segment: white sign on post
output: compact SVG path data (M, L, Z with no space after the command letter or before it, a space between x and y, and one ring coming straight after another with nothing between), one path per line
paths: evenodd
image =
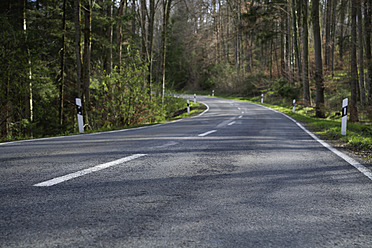
M347 123L347 112L348 102L348 98L344 98L346 99L343 99L342 108L342 116L341 131L341 135L346 135Z
M77 115L79 131L80 133L84 133L84 127L82 111L82 107L81 100L80 98L76 98L77 111Z
M261 94L261 105L263 102L264 94Z
M293 107L292 112L295 113L295 105L296 101L297 100L293 99Z

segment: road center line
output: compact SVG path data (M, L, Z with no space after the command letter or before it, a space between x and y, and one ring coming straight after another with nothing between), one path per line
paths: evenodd
M236 119L236 117L233 117L229 119L221 122L221 123L216 126L216 128L219 128L227 125L232 122L232 121Z
M234 120L233 122L229 123L228 126L230 126L236 123Z
M59 177L43 182L34 185L32 186L39 187L47 187L55 185L78 177L105 169L116 165L136 159L143 156L146 156L146 154L137 154L130 156L126 157L106 163L102 164L89 168L72 173Z
M206 132L198 135L199 137L203 137L215 132L217 132L217 130L213 130Z

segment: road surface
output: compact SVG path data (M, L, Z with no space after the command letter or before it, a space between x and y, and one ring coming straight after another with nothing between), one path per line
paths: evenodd
M323 146L284 115L254 104L213 98L197 97L209 106L209 110L200 116L162 125L97 134L91 134L0 144L0 247L372 247L372 181L344 160Z

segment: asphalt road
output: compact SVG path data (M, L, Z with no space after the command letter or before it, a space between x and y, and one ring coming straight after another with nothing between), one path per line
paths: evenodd
M4 144L0 145L0 247L372 247L372 181L338 156L321 145L285 116L257 105L214 98L197 98L209 105L209 111L200 116L166 124L130 130L90 135L82 135Z

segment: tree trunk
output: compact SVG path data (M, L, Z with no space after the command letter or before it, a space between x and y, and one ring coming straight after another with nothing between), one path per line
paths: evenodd
M289 6L287 1L286 10L287 17L286 15L285 27L288 28L284 31L286 35L285 34L286 48L285 52L286 58L286 64L287 62L286 69L286 77L288 81L288 82L292 83L292 56L291 37L290 38L291 31L291 27L290 22L291 24L290 15L290 11Z
M350 81L351 91L351 100L349 105L350 111L350 121L353 122L357 122L358 120L357 101L357 88L358 82L357 59L357 23L356 25L357 17L357 8L358 0L352 0L351 19L351 75Z
M334 77L335 63L335 42L336 24L336 19L337 21L336 14L336 10L338 2L338 0L333 0L332 12L332 16L331 33L331 62L332 78Z
M134 42L136 35L136 25L137 27L136 20L136 15L133 14L132 20L132 24L130 25L132 25L131 30L132 28L132 39ZM132 13L136 13L136 0L132 0Z
M284 78L286 77L286 73L285 52L285 41L284 37L285 31L285 20L284 22L285 15L286 14L282 13L282 18L280 22L280 53L281 73L281 77Z
M32 67L30 51L27 42L28 35L27 34L27 23L26 8L27 0L24 0L23 3L22 13L23 15L23 29L26 47L27 49L28 69L28 81L26 81L26 85L27 93L25 105L26 106L25 111L26 118L30 120L31 123L33 120L33 95L32 74Z
M84 98L83 105L84 103L85 122L83 123L88 123L88 115L90 108L90 88L89 90L90 82L90 73L91 51L91 10L92 12L91 5L91 0L85 0L84 17L85 22L84 27L84 55L83 60L84 58L83 67L83 80Z
M227 25L225 25L226 27L225 45L224 48L225 53L225 57L227 64L230 60L230 48L229 44L230 34L230 20L231 22L230 12L227 10L230 8L225 7L226 11Z
M75 51L76 57L77 77L77 97L81 99L82 97L82 65L81 38L81 27L80 0L74 0L74 13L75 19L74 17L75 25Z
M117 31L116 29L117 35L117 41L116 41L119 48L119 63L118 67L119 71L121 70L122 58L122 37L123 39L122 30L122 24L120 20L120 17L123 15L124 11L124 7L126 3L127 0L121 0L120 3L119 11L118 12L118 16L119 20L117 24Z
M66 32L66 0L63 1L62 18L62 34L61 55L60 54L61 61L60 63L61 67L60 77L59 88L59 124L62 126L64 122L63 113L64 115L64 82L65 76L64 78L65 70L65 64L66 46L65 42Z
M294 81L299 81L301 78L300 59L298 45L297 25L296 20L296 11L295 0L292 0L292 20L293 30L294 44L295 56L297 72L297 80Z
M322 62L321 47L320 25L319 24L319 0L312 0L312 6L311 13L313 25L314 44L315 56L315 72L316 94L316 117L321 118L325 117L324 94L323 70Z
M151 92L153 73L153 41L155 12L155 2L154 0L150 0L148 19L147 39L147 48L148 54L147 52L148 60L147 58L148 64L148 81L149 93L151 96Z
M340 15L340 21L341 25L340 29L339 46L339 54L341 62L343 62L344 48L344 30L345 16L345 12L348 0L341 0Z
M308 1L303 1L303 9L302 7L303 15L303 27L302 34L303 48L302 46L303 52L303 64L302 66L303 70L302 74L303 82L303 97L305 106L310 106L311 104L310 96L309 79L309 58L308 37Z
M2 127L1 128L2 132L2 136L5 138L8 138L9 134L9 127L11 115L10 114L11 110L10 93L10 79L9 75L6 75L6 80L5 99L5 113L4 120L0 120L4 123ZM8 71L7 74L9 74Z
M365 49L367 65L368 70L367 75L367 84L368 102L369 106L372 106L372 62L371 45L371 41L372 25L371 21L372 9L372 0L364 0L364 5L365 21L364 26L365 24L365 42L366 46Z
M218 28L217 14L216 9L217 11L217 5L216 0L212 0L212 11L213 29L213 34L215 37L216 43L215 47L214 62L216 65L218 62L219 41Z
M366 92L364 78L365 80L364 73L364 59L363 38L364 40L363 33L363 27L362 6L361 0L356 0L358 1L357 6L358 26L358 44L359 50L358 48L359 66L359 81L360 97L360 101L361 105L365 105L366 103Z
M113 4L112 0L109 0L108 2L107 11L107 15L109 19L110 23L107 29L107 36L109 40L109 46L107 50L108 54L106 55L107 57L106 68L105 68L107 75L111 74L112 69L113 51L113 26L112 22L113 12Z
M170 15L170 11L172 0L163 0L163 22L162 41L162 87L161 94L162 104L164 104L165 89L166 69L166 45L167 27Z
M146 29L146 19L147 13L146 0L140 0L140 5L141 29L141 36L142 52L143 60L147 62L147 45L146 38L147 40ZM145 85L145 82L144 83Z
M233 21L234 25L234 34L235 32L234 39L234 48L235 66L237 71L240 71L240 58L241 54L240 43L240 3L237 1L233 3L232 8L234 19Z
M330 65L330 54L331 48L330 50L331 44L331 23L332 17L331 19L332 7L332 0L327 0L326 7L326 15L325 20L326 24L325 31L325 37L324 56L324 65L326 70L329 71Z

